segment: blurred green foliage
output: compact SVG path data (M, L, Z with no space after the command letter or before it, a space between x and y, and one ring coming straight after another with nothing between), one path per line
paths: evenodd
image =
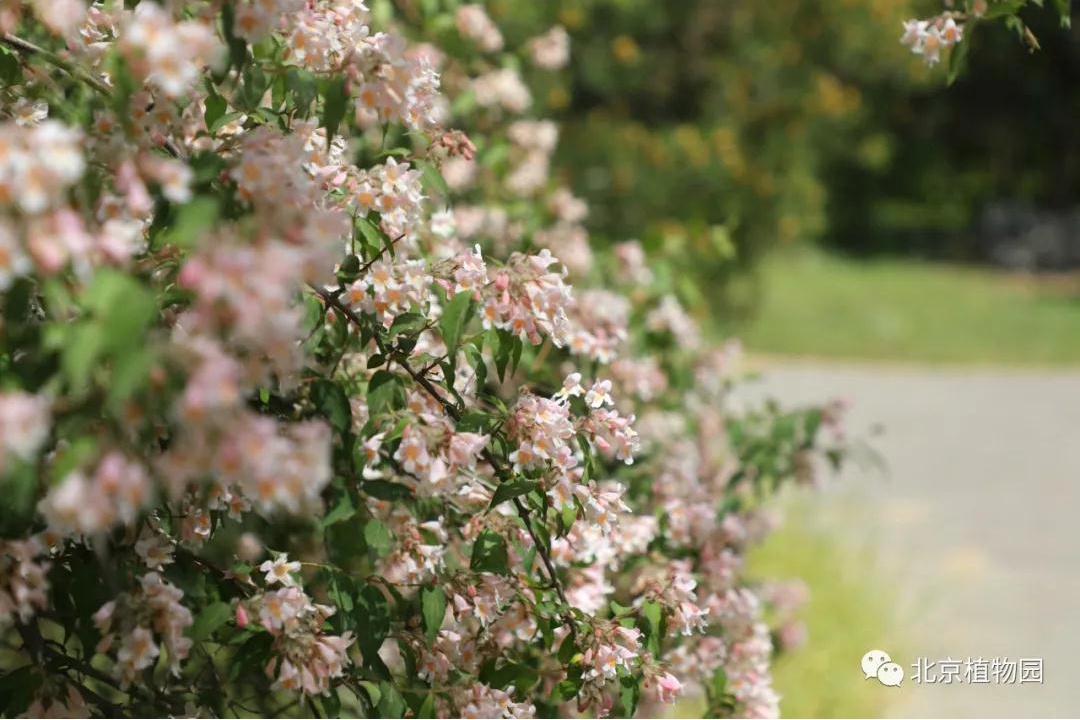
M910 0L690 0L661 4L648 0L564 0L526 5L505 0L488 4L510 33L534 34L549 23L562 23L573 35L572 67L537 100L564 123L560 167L576 192L590 201L592 231L604 239L641 238L651 250L682 257L708 291L720 286L774 245L815 239L825 232L828 194L822 175L838 156L875 155L874 131L865 125L878 117L868 108L864 87L908 87L929 76L898 42L902 19L911 15ZM729 296L737 308L750 305L754 294L737 292Z
M989 203L1006 200L1053 211L1073 208L1080 197L1080 135L1076 131L1076 119L1080 114L1080 29L1064 30L1056 12L1030 5L1019 13L1038 39L1040 49L1032 53L1003 22L982 22L964 37L970 47L963 72L951 87L940 81L913 86L883 84L873 88L861 136L853 138L855 151L831 156L822 178L829 188L827 240L833 245L859 254L884 251L958 260L980 259L979 217Z
M1043 50L1032 54L1003 23L983 22L969 29L967 63L954 86L946 83L948 61L930 69L898 42L902 20L941 11L940 0L682 0L665 4L646 0L563 0L529 4L498 0L487 4L512 36L529 37L558 22L573 35L573 61L569 70L546 81L537 98L537 114L552 113L564 124L559 166L565 179L591 206L590 227L599 241L639 237L651 251L682 261L688 275L684 300L697 307L739 316L756 306L762 293L752 269L770 248L819 240L851 252L887 251L968 261L979 257L977 219L988 203L1002 198L1028 200L1037 206L1065 207L1080 192L1080 136L1074 130L1080 96L1071 90L1080 74L1080 45L1054 14L1030 7L1021 13L1041 41Z

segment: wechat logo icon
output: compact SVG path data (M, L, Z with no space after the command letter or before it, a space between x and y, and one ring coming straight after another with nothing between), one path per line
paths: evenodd
M882 650L874 649L864 654L861 660L861 668L864 674L864 679L876 678L881 684L892 687L897 687L902 683L904 676L904 669L898 664L893 662L889 654Z

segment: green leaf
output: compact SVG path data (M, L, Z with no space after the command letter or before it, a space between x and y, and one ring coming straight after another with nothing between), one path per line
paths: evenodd
M323 716L327 718L336 718L341 717L341 702L335 687L326 695L322 696L321 701L323 709Z
M640 696L640 686L641 678L638 676L627 675L620 678L619 701L619 709L622 717L630 718L634 716Z
M368 547L376 556L381 557L385 556L391 549L393 545L393 538L389 530L386 525L376 518L372 518L364 526L363 532L365 541Z
M209 232L218 222L220 211L218 200L211 197L199 196L175 210L175 217L168 231L164 235L165 240L182 248L190 248L196 246L205 234Z
M460 342L462 334L471 314L473 306L472 292L459 292L445 306L440 322L440 330L448 352L448 358L452 363L456 357L456 351Z
M357 629L357 642L363 656L365 665L382 669L383 665L378 656L378 652L388 634L390 626L390 610L388 600L375 585L365 584L357 596L354 613Z
M948 69L947 74L947 84L952 85L967 66L967 59L971 44L971 39L970 38L955 45L950 52Z
M208 605L199 613L191 627L188 634L194 640L200 641L208 639L214 632L225 624L233 616L233 611L230 605L225 602L218 601Z
M552 702L563 702L571 700L577 697L580 692L583 685L582 674L580 670L569 672L567 678L556 685L552 698Z
M382 233L382 248L388 253L391 258L396 258L395 239L384 233ZM379 221L381 224L381 217Z
M557 658L561 664L565 667L570 665L574 656L577 654L577 649L572 636L567 636L563 641L560 646L557 654Z
M638 620L638 625L643 635L646 647L655 657L659 657L660 644L664 635L663 618L663 609L659 602L649 601L642 606L642 615Z
M523 478L514 478L498 485L489 504L489 509L517 497L527 494L539 486L539 482Z
M36 519L35 506L38 499L38 480L36 464L11 458L0 475L0 537L8 537L29 534Z
M383 247L388 240L375 221L370 217L360 218L357 222L357 227L365 241L368 243L373 251Z
M216 182L221 172L226 166L226 160L213 152L200 152L191 157L189 163L194 173L194 180L197 187L202 186L204 190L209 186Z
M1027 0L991 0L986 11L983 16L984 19L992 19L1007 16L1011 16L1016 15L1021 8L1027 4Z
M482 681L492 687L504 689L512 685L517 691L527 691L539 681L538 671L520 663L508 662L499 667L480 672Z
M156 300L151 290L129 275L116 270L99 270L84 293L83 304L100 320L103 331L102 345L104 350L113 351L140 345L145 341L142 332L157 314Z
M56 455L49 469L50 480L55 484L60 481L68 474L77 468L88 465L97 457L99 450L98 442L96 438L89 436L81 436L72 440L61 449L57 450Z
M469 343L464 346L464 348L468 362L473 367L476 377L476 384L478 388L483 388L486 383L488 369L485 360L481 351L476 345Z
M509 575L508 560L508 551L505 538L490 530L485 530L477 538L474 544L470 562L470 566L472 570L491 572L505 575Z
M272 109L276 112L280 112L284 110L283 106L286 101L286 97L288 88L286 76L282 74L278 74L271 84L271 103Z
M225 3L222 9L222 13L223 33L229 49L229 55L230 65L240 69L246 61L246 44L243 39L235 34L234 29L235 15L232 3Z
M318 87L314 74L309 71L296 68L289 70L286 76L286 88L291 95L298 113L305 118L310 117L312 104L317 96Z
M444 621L447 604L447 599L445 593L441 588L435 587L431 588L422 588L421 593L421 601L422 615L426 636L430 644L434 641Z
M505 381L505 374L506 370L512 350L513 337L508 331L502 330L498 330L496 335L494 360L500 382Z
M70 327L65 335L67 339L61 358L61 368L73 391L78 394L85 390L89 382L91 373L103 349L104 343L104 332L97 323L87 323Z
M394 337L400 334L407 333L409 334L418 332L427 324L427 319L422 313L407 312L397 316L388 331L390 337Z
M371 415L375 416L388 410L397 409L405 405L406 398L403 383L399 377L389 371L381 370L375 373L369 382L367 392L367 401Z
M725 670L720 666L714 673L709 686L710 691L717 697L721 697L726 693L727 681L727 676Z
M244 113L237 111L230 111L222 114L216 117L213 123L208 123L208 131L210 135L214 135L225 126L239 119L244 117Z
M422 703L416 715L417 718L422 719L435 718L435 705L436 697L435 693L430 692L425 695Z
M38 691L45 676L37 664L29 663L0 676L0 713L7 717L18 717L24 714Z
M229 676L234 680L238 678L244 673L250 671L254 668L264 668L269 657L274 636L267 632L257 632L244 642L233 656L228 664Z
M225 98L215 92L213 92L207 95L205 102L204 121L207 128L209 129L213 128L217 120L223 116L227 109L227 102Z
M406 703L396 688L388 682L382 682L379 687L381 695L377 705L380 717L395 719L403 717L406 709Z
M569 533L577 519L578 507L572 503L562 508L559 518L561 525L560 537L564 536Z
M113 90L111 97L112 109L116 112L118 117L129 127L131 122L129 110L129 102L136 89L136 84L134 78L122 56L117 52L111 56L109 64Z
M1071 28L1071 0L1053 0L1053 4L1059 15L1061 26L1066 29Z
M496 421L490 414L483 412L472 411L464 414L458 421L456 425L457 432L472 432L484 434L490 432Z
M320 522L320 527L324 529L332 525L351 519L356 513L356 509L350 496L346 493L341 496L333 509L324 516Z
M399 500L411 498L413 494L412 490L407 486L400 484L382 480L369 480L364 482L361 488L364 493L381 500Z
M422 173L422 178L423 184L427 189L445 197L450 196L450 189L438 168L431 162L427 160L417 160L415 163Z
M351 426L351 408L347 394L337 383L326 379L319 379L313 383L310 397L315 406L330 422L333 427L341 432L347 432Z
M2 296L3 302L3 317L12 324L24 322L29 318L34 292L34 283L30 278L24 277L16 280L6 291Z
M354 254L348 254L342 262L337 272L338 279L343 283L351 283L355 281L359 275L361 267L361 262L359 257Z
M363 679L359 684L363 690L367 693L372 705L377 706L382 696L378 684Z
M729 716L731 708L731 704L727 697L727 676L723 667L719 667L713 674L709 682L705 683L706 694L710 716Z
M500 380L504 380L507 367L512 374L519 363L523 348L523 343L520 337L506 330L498 330L496 334L496 340L495 361Z
M149 349L137 348L117 358L114 364L108 390L108 399L111 407L116 408L146 385L155 362L155 356Z
M328 148L333 139L345 114L348 97L346 86L346 79L344 75L340 75L329 80L323 90L324 101L322 123L326 130Z
M16 54L5 47L0 50L0 83L8 87L19 84L22 79L22 73L21 64Z

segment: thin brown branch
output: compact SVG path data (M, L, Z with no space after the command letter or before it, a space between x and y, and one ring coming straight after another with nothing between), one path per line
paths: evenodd
M14 49L25 56L38 58L80 80L101 94L108 96L112 95L113 89L102 80L78 64L67 59L28 40L9 33L4 33L0 38L0 42ZM181 148L171 139L165 138L162 142L162 147L175 158L184 159L185 155Z
M77 78L102 93L108 95L112 94L112 89L101 80L78 65L60 56L25 39L9 33L5 33L0 37L0 41L24 55L37 57Z

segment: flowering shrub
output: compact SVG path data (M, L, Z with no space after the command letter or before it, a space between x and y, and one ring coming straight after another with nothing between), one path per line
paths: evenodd
M633 241L594 253L582 224L588 208L550 178L558 127L545 119L528 119L531 75L559 71L568 61L568 35L558 26L525 41L515 54L481 5L429 2L404 7L350 0L132 3L54 0L0 3L5 118L0 126L0 473L3 485L0 539L0 705L4 715L326 715L482 717L633 714L691 691L706 696L710 715L770 716L779 710L768 672L774 643L763 613L770 602L786 617L795 592L770 583L760 592L742 576L742 555L774 522L762 502L785 481L812 482L815 458L842 459L837 408L737 410L730 401L739 346L713 346L678 302L670 274Z
M971 42L963 43L966 27L971 26L982 20L1000 19L1008 27L1017 33L1018 37L1032 50L1039 49L1038 39L1018 14L1028 5L1043 7L1044 0L945 0L943 13L927 19L913 19L904 22L901 43L931 66L937 64L945 53L949 58L949 81L953 81L961 73ZM1063 27L1069 27L1071 23L1070 0L1050 0L1050 4L1058 16Z

